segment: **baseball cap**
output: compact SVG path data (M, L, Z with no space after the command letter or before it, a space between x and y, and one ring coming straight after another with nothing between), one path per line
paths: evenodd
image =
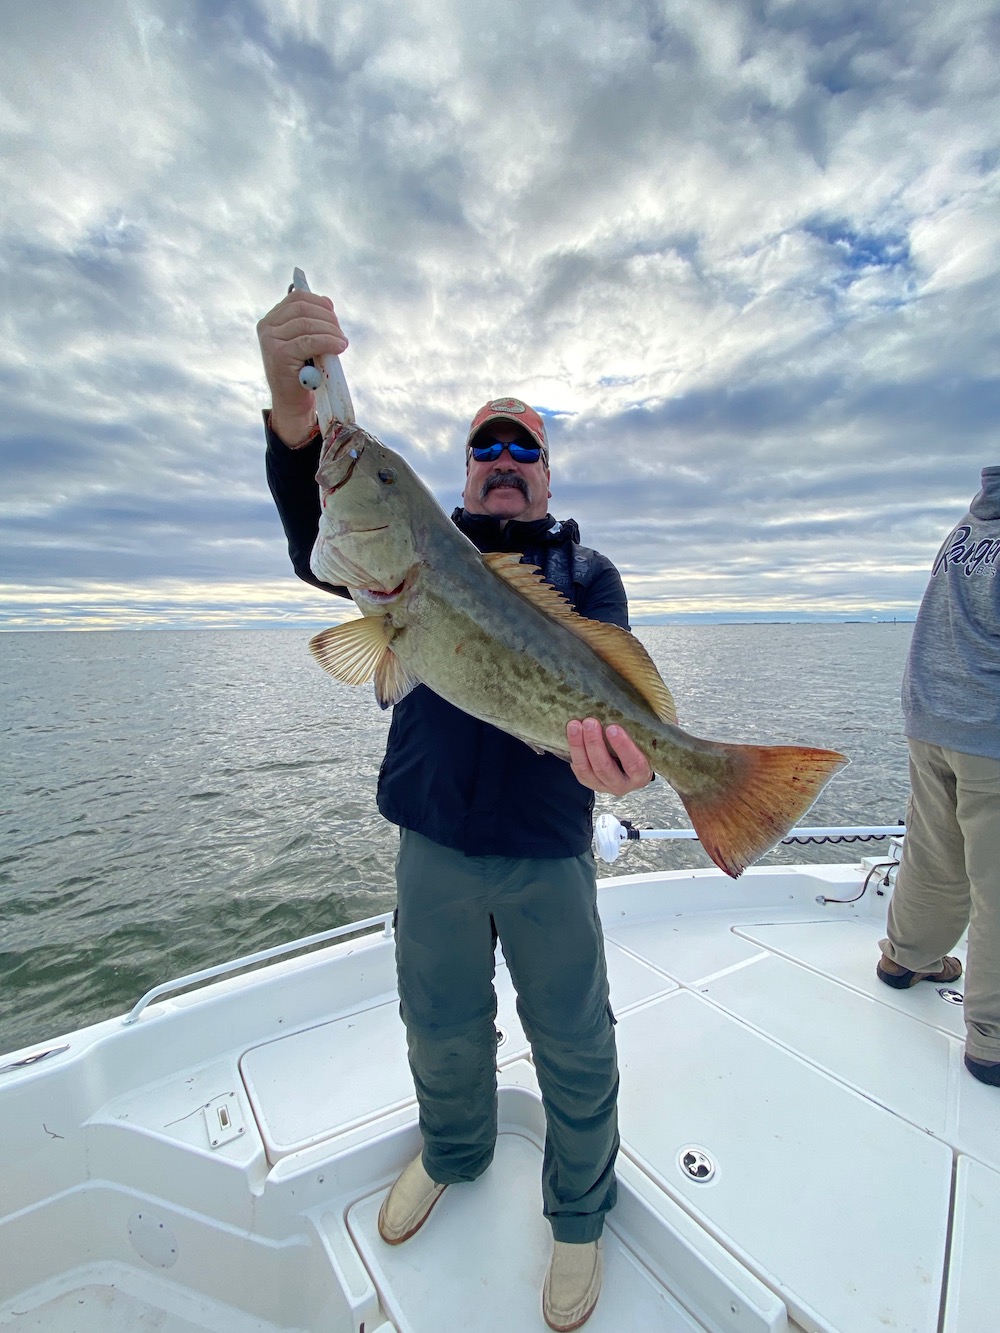
M466 443L468 447L476 433L485 425L498 420L506 420L523 427L541 448L544 460L548 463L548 447L545 425L540 415L531 407L518 398L510 397L492 399L479 409L472 421Z

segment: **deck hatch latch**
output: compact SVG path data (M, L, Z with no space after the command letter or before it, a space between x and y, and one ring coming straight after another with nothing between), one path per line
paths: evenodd
M210 1145L214 1149L220 1147L245 1134L245 1125L238 1098L235 1092L229 1092L212 1100L203 1108Z

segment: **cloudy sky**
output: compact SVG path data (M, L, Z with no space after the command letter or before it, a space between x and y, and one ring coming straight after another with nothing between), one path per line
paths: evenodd
M254 323L284 292L296 263L334 300L352 344L343 361L361 423L407 455L449 510L459 500L465 425L487 396L519 394L550 416L555 515L577 517L586 541L609 554L623 572L636 619L912 616L937 546L978 488L980 467L1000 462L1000 10L989 0L506 0L38 0L0 7L0 171L0 625L16 629L330 623L332 600L293 579L264 480L259 409L266 404Z

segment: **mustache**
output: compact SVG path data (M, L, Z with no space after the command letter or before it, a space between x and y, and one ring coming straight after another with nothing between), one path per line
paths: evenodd
M529 487L525 479L518 474L508 472L496 471L489 474L482 486L479 499L485 499L489 492L497 488L515 488L521 492L526 501L530 502L531 496Z

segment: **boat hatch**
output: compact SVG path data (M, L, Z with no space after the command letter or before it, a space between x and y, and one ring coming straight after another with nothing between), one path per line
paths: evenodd
M448 1188L435 1208L434 1225L419 1232L404 1246L387 1247L377 1235L377 1216L385 1190L374 1191L348 1208L345 1224L394 1327L402 1333L441 1333L441 1329L468 1329L480 1333L510 1333L514 1330L544 1330L538 1300L551 1247L551 1233L541 1214L539 1193L544 1124L538 1092L502 1079L498 1100L500 1127L494 1163L476 1183ZM787 1333L787 1317L784 1304L688 1217L685 1212L625 1162L619 1179L619 1201L604 1231L605 1281L597 1309L587 1325L588 1333L620 1333L624 1330L655 1330L659 1333L702 1333L707 1329L725 1329L737 1333ZM326 1211L319 1223L334 1232L343 1223L335 1214ZM394 1131L397 1139L410 1143L413 1129ZM519 1071L513 1066L506 1073L516 1079Z
M398 1109L413 1100L412 1081L407 1063L405 1037L396 1002L386 1002L254 1047L243 1053L239 1067L271 1164Z

